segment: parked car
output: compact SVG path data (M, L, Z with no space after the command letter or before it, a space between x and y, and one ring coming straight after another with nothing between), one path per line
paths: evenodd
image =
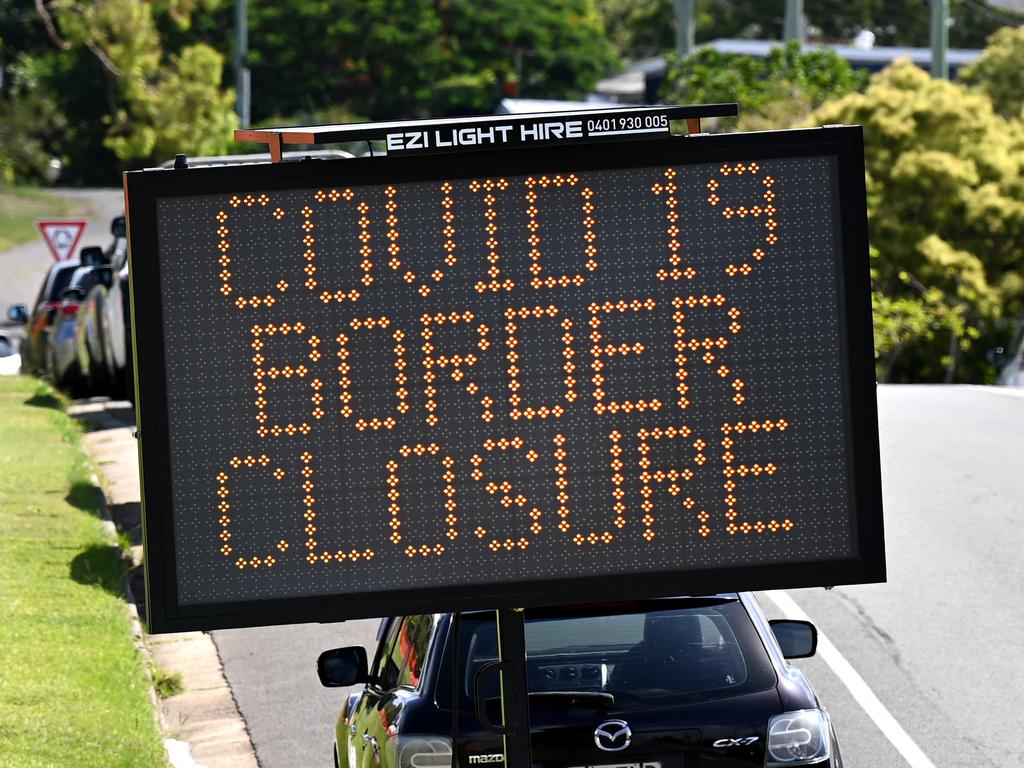
M1024 387L1024 324L1021 325L1010 344L1006 347L998 347L988 351L988 361L999 369L997 380L998 385L1007 386Z
M18 373L21 369L21 357L17 350L16 346L12 337L6 332L0 330L0 375L13 375Z
M44 279L37 297L30 310L25 304L17 304L10 307L7 314L8 318L11 322L25 324L25 336L22 340L20 350L23 369L28 373L39 376L45 373L49 343L49 336L55 314L60 304L60 295L68 286L72 276L79 265L79 260L75 259L57 262L50 267Z
M87 382L83 377L79 365L75 342L75 337L79 311L85 297L94 285L101 283L109 284L111 280L111 269L109 265L94 263L102 253L102 249L94 246L82 249L81 257L84 262L88 256L91 263L80 265L73 273L68 285L60 295L60 302L54 316L49 335L47 373L55 385L77 398L88 393Z
M127 243L124 216L118 216L111 223L112 241L104 253L105 261L110 265L111 280L97 282L86 295L78 314L79 319L76 326L75 347L80 373L90 392L129 400L133 394L130 350L130 309L128 295Z
M842 766L842 760L832 723L803 674L786 661L815 654L817 631L808 622L767 620L751 593L733 593L713 596L526 611L526 640L532 755L534 767L637 765L658 768L681 766ZM347 696L336 725L334 765L350 768L405 768L452 765L452 724L457 723L458 766L502 761L502 738L481 721L500 722L499 681L490 664L498 658L495 612L463 613L458 620L458 662L453 682L453 618L451 614L408 616L383 620L372 666L362 646L334 649L321 654L317 668L323 686L362 685L362 689Z

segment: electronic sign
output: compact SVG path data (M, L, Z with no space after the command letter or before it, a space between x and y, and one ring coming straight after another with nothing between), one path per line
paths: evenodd
M126 173L150 621L155 632L460 609L542 605L885 580L861 131L848 126L812 130L670 138L434 156L384 157Z

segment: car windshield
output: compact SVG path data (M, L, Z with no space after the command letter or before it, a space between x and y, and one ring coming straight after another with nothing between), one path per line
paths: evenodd
M13 344L7 336L0 336L0 357L6 357L15 354L15 349Z
M625 710L660 708L700 702L768 689L775 684L775 675L769 657L742 604L734 599L675 605L661 610L588 613L528 619L526 625L527 669L531 706L565 706L569 703ZM472 707L475 676L483 665L497 658L497 636L493 614L465 614L460 627L461 664L460 687L464 707ZM446 658L437 695L438 703L446 707L451 699L451 680ZM486 698L498 697L497 674L488 674L484 689ZM583 694L574 698L565 693Z

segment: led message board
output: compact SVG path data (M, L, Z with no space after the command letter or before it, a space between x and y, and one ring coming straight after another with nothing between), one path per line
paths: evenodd
M154 630L213 628L465 608L490 608L884 580L884 570L861 136L859 128L693 137L440 157L374 158L127 173L150 620Z

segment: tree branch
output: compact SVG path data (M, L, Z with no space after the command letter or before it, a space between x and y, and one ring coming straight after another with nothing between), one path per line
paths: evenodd
M35 0L35 7L47 31L48 35L54 44L59 48L66 51L72 46L61 38L51 15L45 4L45 0Z

